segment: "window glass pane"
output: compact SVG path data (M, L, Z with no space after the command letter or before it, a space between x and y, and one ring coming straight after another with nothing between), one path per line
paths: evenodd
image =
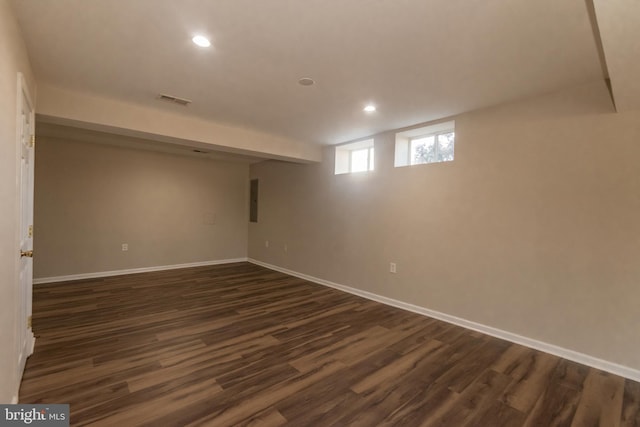
M369 170L372 171L374 170L374 148L370 148L369 151Z
M364 149L351 151L351 172L362 172L368 170L368 154L369 148Z
M373 161L374 139L368 139L346 144L338 145L335 148L335 175L341 174L371 170L373 169Z
M411 140L411 153L410 151L411 159L411 164L417 164L435 162L436 160L436 153L435 136L428 136L430 137L425 137Z
M438 135L438 155L437 161L441 162L444 161L452 161L454 158L454 142L455 136L454 132L451 132Z

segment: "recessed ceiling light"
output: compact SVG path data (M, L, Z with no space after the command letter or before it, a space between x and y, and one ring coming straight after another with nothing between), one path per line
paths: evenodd
M305 86L310 86L316 83L315 82L312 78L306 77L302 77L304 78L300 78L298 81L299 84Z
M201 47L207 47L211 46L211 42L206 37L199 35L197 35L192 38L193 43Z
M372 104L368 104L370 105L365 106L363 110L368 113L375 112L376 110L376 106Z

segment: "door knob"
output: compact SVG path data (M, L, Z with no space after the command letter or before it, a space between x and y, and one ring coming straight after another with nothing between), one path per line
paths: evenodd
M32 258L33 256L33 250L22 251L21 249L20 254L20 256L23 257L27 257Z

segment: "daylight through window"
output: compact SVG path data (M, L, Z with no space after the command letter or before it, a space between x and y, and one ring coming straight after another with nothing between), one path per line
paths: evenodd
M361 141L353 143L336 146L335 151L335 174L339 174L363 172L374 170L374 148L373 139Z
M451 161L454 159L454 140L455 136L454 132L447 132L438 134L413 138L410 141L410 157L409 162L411 165L436 162Z
M394 166L399 167L430 163L454 161L455 130L454 129L455 123L452 121L396 133L396 140L395 155Z

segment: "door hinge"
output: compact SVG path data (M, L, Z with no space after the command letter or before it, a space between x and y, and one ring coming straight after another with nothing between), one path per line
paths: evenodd
M30 225L28 228L28 237L31 238L33 237L33 225Z
M28 316L27 320L27 324L28 328L31 328L32 326L32 316L30 316L32 315Z
M31 135L31 138L29 143L29 147L32 148L35 146L35 135Z

